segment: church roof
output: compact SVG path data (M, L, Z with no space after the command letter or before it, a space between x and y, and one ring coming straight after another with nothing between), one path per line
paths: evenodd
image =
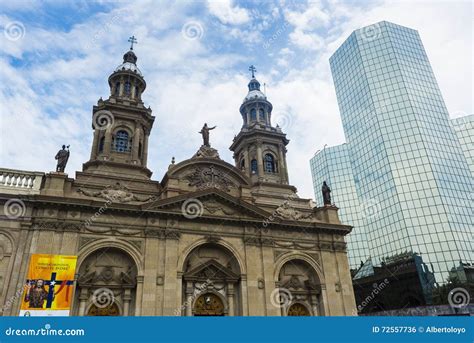
M137 60L137 57L133 51L134 50L129 50L128 52L124 54L123 59L123 63L116 68L115 71L116 72L124 70L128 70L138 74L139 75L143 77L143 75L140 70L137 66L136 64Z
M244 99L244 101L247 101L251 100L260 99L266 100L266 97L264 93L259 90L251 90Z

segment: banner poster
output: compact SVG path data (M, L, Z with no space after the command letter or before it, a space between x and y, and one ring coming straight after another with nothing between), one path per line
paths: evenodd
M70 309L72 302L77 256L54 255L40 254L33 254L31 258L21 304L19 316L69 316Z

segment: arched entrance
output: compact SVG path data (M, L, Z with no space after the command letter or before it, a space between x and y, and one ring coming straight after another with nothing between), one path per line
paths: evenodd
M211 293L205 293L197 298L194 305L194 316L224 316L224 311L225 307L220 297L215 294Z
M134 314L135 302L137 267L131 256L126 252L119 248L112 247L110 248L103 248L96 250L87 256L81 264L79 268L77 287L75 294L75 310L75 314L81 316L87 315L96 316L128 316Z
M216 316L227 315L232 316L241 314L241 291L240 278L241 272L239 264L235 256L228 249L217 243L205 243L190 251L184 262L182 282L183 286L183 290L182 297L183 301L181 315L192 316L192 315L203 316L215 315Z
M120 312L117 304L115 303L114 303L109 306L103 308L98 306L94 304L91 305L87 313L88 316L120 316Z
M278 275L278 280L277 284L280 290L280 296L283 300L281 304L281 314L291 316L300 316L323 315L322 293L320 280L317 273L309 263L301 259L291 259L282 265Z
M295 303L289 307L287 315L290 316L310 316L310 313L306 306L300 303Z

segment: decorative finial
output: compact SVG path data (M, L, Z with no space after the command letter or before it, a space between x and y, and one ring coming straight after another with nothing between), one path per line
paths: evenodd
M137 44L137 40L135 36L133 34L130 38L129 36L128 42L132 43L131 44L130 50L133 50L133 45L134 43Z
M252 74L252 78L255 78L255 72L257 71L255 66L254 65L250 65L252 66L249 66L249 72L250 70Z
M175 162L175 158L173 155L171 162L171 164L173 164L174 166Z

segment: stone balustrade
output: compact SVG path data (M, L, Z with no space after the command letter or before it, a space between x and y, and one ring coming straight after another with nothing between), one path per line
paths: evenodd
M45 173L41 172L20 170L9 169L5 168L0 168L0 193L15 194L40 194L40 189Z

